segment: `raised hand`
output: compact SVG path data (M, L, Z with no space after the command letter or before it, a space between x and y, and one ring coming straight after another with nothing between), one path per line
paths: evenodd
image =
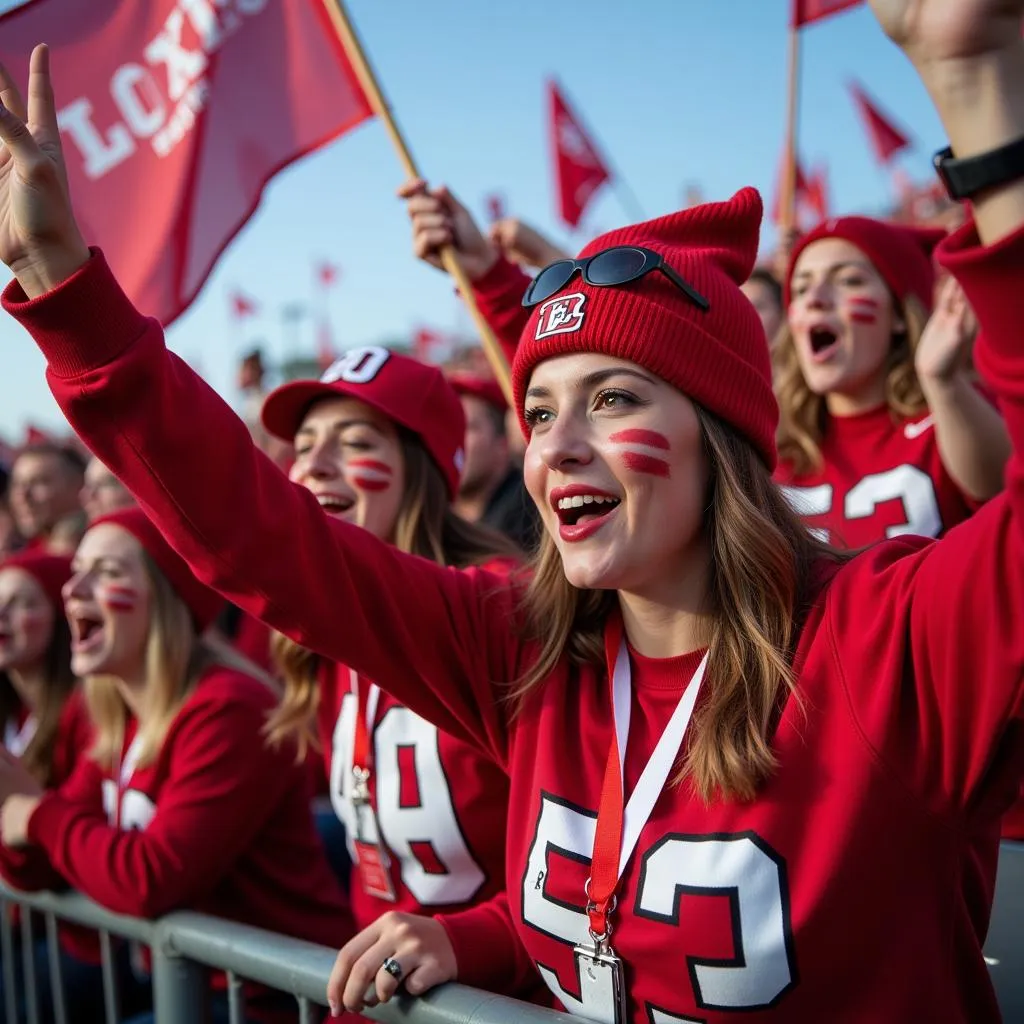
M470 280L478 280L493 266L498 257L498 250L481 232L473 217L445 186L430 189L423 180L412 180L403 184L398 191L399 198L405 199L413 230L413 247L415 256L441 269L440 250L446 246L451 245Z
M540 269L557 260L571 258L570 254L563 251L529 225L515 218L504 218L491 225L488 234L489 238L503 253L507 259L523 267Z
M976 57L1002 49L1020 39L1022 19L1024 15L1024 0L869 0L870 5L887 35L904 50L919 69L932 62Z
M89 252L76 225L71 206L50 75L48 48L41 44L31 54L27 109L18 89L5 69L0 65L0 140L4 145L0 149L0 258L13 272L30 299L45 293L70 276L89 258Z
M970 361L970 353L977 330L977 321L961 287L954 277L949 277L942 285L934 310L919 340L915 354L915 369L924 386L932 381L941 382L949 381L955 374L968 368Z

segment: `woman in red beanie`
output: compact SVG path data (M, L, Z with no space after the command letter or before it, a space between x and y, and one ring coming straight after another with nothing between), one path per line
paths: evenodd
M441 732L346 664L332 662L279 633L272 645L285 685L284 698L268 724L271 741L298 741L302 757L312 744L323 751L332 805L346 832L352 864L350 892L355 923L364 930L353 942L353 948L365 948L398 931L422 936L445 953L445 966L457 959L462 980L485 988L492 983L493 964L475 937L474 921L494 919L489 900L503 896L508 778L479 745ZM451 510L464 460L465 419L459 397L440 370L384 348L351 349L319 379L286 383L266 397L261 420L269 435L295 446L290 478L310 492L328 517L356 525L401 551L459 568L482 564L502 573L514 565L516 550L500 536L462 520ZM433 983L430 970L422 970L417 981L425 989ZM525 959L521 976L531 978L530 962Z
M66 780L90 740L90 726L71 667L71 637L63 611L61 588L72 573L69 558L37 552L14 554L0 564L0 713L3 723L3 747L20 761L41 787L56 787Z
M521 942L561 1005L593 1021L879 1022L997 1020L998 1010L982 952L997 855L999 817L1013 798L1024 750L1019 722L1024 692L1024 465L1016 452L1007 467L1007 490L942 539L897 537L854 557L827 547L806 531L773 480L777 412L762 324L740 289L755 261L762 204L754 191L614 232L538 275L525 298L531 312L512 369L515 406L530 436L524 472L547 531L537 570L527 588L481 569L454 570L400 551L350 524L326 517L311 494L287 485L225 404L165 347L159 325L133 310L98 253L81 241L62 185L45 51L36 51L31 132L15 113L0 115L0 133L19 172L8 177L0 253L17 275L3 302L47 354L51 387L76 430L132 490L204 581L297 641L350 666L447 731L489 750L511 775L506 870L508 916L495 918L487 949L496 964L512 961ZM872 6L923 77L959 158L981 164L989 184L974 196L975 221L943 243L940 260L961 282L983 328L973 357L999 401L1018 452L1024 444L1024 357L1018 320L1024 261L1024 54L1024 0L872 0ZM421 964L424 951L395 938L338 961L329 999L359 1008L368 979L386 997ZM189 453L207 460L201 483Z
M932 250L943 232L916 230L857 216L825 221L796 243L785 288L789 317L775 344L776 388L780 409L778 477L795 508L822 538L851 548L902 534L941 535L1001 490L1011 443L997 409L977 388L968 357L974 334L971 313L957 281L946 280L929 321L935 284Z
M76 553L64 596L72 637L72 668L85 682L86 698L95 727L95 741L67 783L40 795L10 763L0 762L0 834L5 847L38 852L66 882L116 912L154 918L176 908L189 908L248 923L323 944L342 942L353 931L346 903L328 867L310 816L307 777L296 763L294 745L274 747L263 740L263 731L277 695L228 649L219 652L201 637L222 604L217 594L199 582L140 509L108 514L91 524ZM250 999L249 1016L255 1021L267 1016L266 995Z

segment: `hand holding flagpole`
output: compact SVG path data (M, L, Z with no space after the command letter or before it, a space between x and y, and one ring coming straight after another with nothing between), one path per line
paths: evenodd
M423 178L385 99L380 86L355 31L342 0L323 0L327 12L370 104L385 126L408 179L419 179ZM509 405L513 404L510 370L502 349L475 302L471 283L453 248L447 245L440 254L444 268L454 280L470 312L480 336L484 350Z

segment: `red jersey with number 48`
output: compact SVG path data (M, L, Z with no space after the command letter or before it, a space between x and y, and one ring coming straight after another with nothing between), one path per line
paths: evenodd
M999 1017L982 951L994 885L1000 817L1014 799L1024 759L1024 460L1024 346L1019 328L1020 289L1024 278L1024 229L983 250L969 227L944 242L942 259L961 281L984 329L974 357L997 395L1015 450L1006 471L1006 491L937 541L903 536L877 545L822 580L793 655L798 700L787 700L771 739L778 767L752 801L701 800L686 784L661 789L622 876L611 942L625 964L626 1014L630 1023L901 1024L907 1020L992 1022ZM562 659L517 714L508 689L537 663L538 647L523 636L519 594L509 581L480 570L456 571L404 554L350 524L326 517L312 494L289 484L254 446L242 421L164 344L158 323L138 316L96 255L79 272L47 295L31 301L13 284L4 299L50 360L49 382L67 418L92 451L126 483L199 577L273 628L380 683L407 707L498 760L511 779L506 855L507 907L478 922L477 944L495 964L513 963L524 946L563 1005L598 1022L615 1019L611 990L583 979L572 949L589 938L584 887L594 846L596 813L614 734L611 695L604 665L575 668ZM692 657L648 664L634 655L631 727L625 749L624 788L631 793L693 669ZM199 480L186 451L204 452L205 472Z
M787 465L780 463L775 475L794 508L818 536L840 547L859 548L883 539L909 534L936 538L971 515L981 503L967 497L950 477L941 460L931 414L925 414L907 422L895 419L886 405L864 413L846 417L829 417L821 448L824 465L820 472L796 476Z
M318 728L330 783L330 798L336 814L344 824L353 867L350 897L357 926L362 929L390 910L429 915L459 909L494 896L504 889L505 824L508 806L508 778L495 761L462 740L447 735L365 679L358 679L358 695L349 668L328 662L321 667L319 686ZM370 795L378 837L388 861L394 901L371 894L361 883L358 848L353 843L361 828L352 799L356 719L361 710L369 719Z

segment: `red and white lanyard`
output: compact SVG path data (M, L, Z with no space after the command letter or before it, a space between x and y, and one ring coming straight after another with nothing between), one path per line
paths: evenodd
M367 786L372 769L372 746L371 741L380 693L379 687L372 683L360 687L358 674L350 668L350 689L356 700L356 708L352 748L352 773L357 785Z
M4 745L9 752L16 757L20 757L25 751L35 735L38 727L38 721L34 715L29 714L19 728L15 724L13 720L9 720L5 728Z
M632 687L628 647L623 641L622 621L615 613L605 627L605 651L615 727L603 781L596 825L590 877L586 885L587 905L591 934L596 942L606 942L611 930L609 919L615 908L619 881L671 772L686 733L708 662L706 653L681 697L636 784L628 802L624 802L624 763L630 724Z
M123 797L129 787L138 765L142 749L142 738L141 733L137 732L123 757L119 756L114 766L113 774L117 783L117 789L114 826L121 829L121 817Z

